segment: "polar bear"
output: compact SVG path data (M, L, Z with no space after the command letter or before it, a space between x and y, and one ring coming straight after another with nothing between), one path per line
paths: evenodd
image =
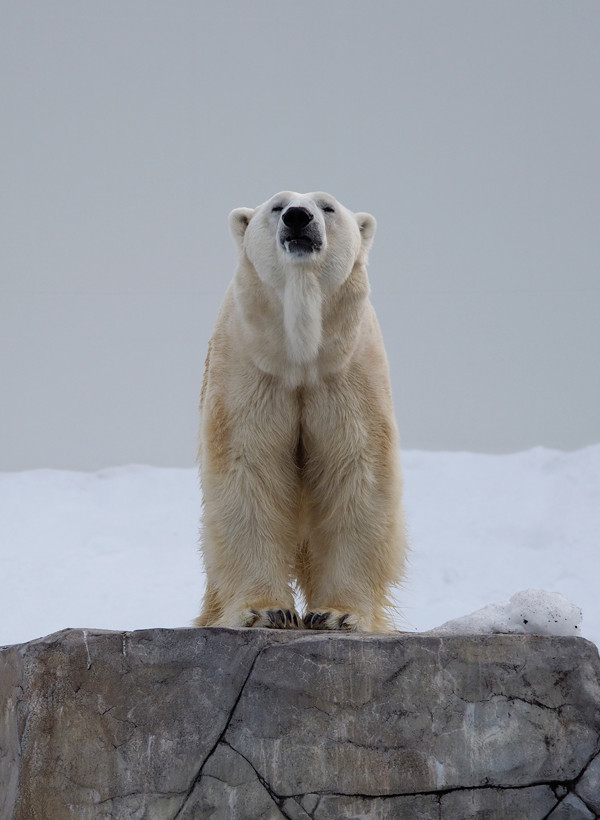
M200 401L199 461L204 503L202 546L207 582L203 607L195 626L302 628L360 631L391 630L389 588L402 580L406 551L401 499L401 473L387 359L369 293L366 262L377 224L371 214L351 212L327 193L300 194L284 190L254 209L238 207L228 218L239 252L239 267L225 296L209 346ZM302 593L307 609L303 619L295 609L294 588Z

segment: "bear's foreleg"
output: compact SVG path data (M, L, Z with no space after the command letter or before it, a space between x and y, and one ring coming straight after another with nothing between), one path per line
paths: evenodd
M401 580L405 554L405 543L401 501L401 481L397 435L390 399L371 388L369 374L356 370L343 379L332 379L307 394L302 421L306 458L303 474L308 505L309 532L303 588L308 608L304 621L307 628L361 631L386 631L392 628L389 593L392 586Z
M202 613L195 623L199 626L295 628L301 625L296 613L291 583L291 570L296 541L298 507L296 466L292 457L297 441L297 413L290 399L268 377L259 380L253 391L235 404L228 394L208 395L203 408L201 469L204 505L202 546L207 576L207 588Z

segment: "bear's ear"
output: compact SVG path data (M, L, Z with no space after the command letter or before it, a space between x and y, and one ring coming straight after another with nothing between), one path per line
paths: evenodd
M368 252L371 246L376 230L377 224L375 218L371 215L367 213L357 213L355 216L361 235L363 252Z
M242 248L244 236L249 223L254 213L254 209L248 208L237 208L232 211L229 216L229 224L231 232L240 249Z

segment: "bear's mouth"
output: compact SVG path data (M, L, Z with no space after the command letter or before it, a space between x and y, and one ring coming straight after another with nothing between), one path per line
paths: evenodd
M292 254L308 254L319 251L321 247L321 243L308 236L305 235L301 236L283 237L281 243L286 251Z

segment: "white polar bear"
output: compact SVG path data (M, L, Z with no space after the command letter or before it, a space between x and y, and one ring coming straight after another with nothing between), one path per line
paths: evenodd
M377 223L368 213L353 214L327 193L298 194L285 190L255 209L239 208L230 213L230 227L239 248L239 266L220 311L208 352L200 405L201 413L199 455L204 504L202 548L208 582L202 610L196 626L307 628L383 631L391 628L389 589L402 580L406 550L401 501L401 473L387 359L369 294L366 261ZM304 595L308 609L302 620L295 611L294 583Z

